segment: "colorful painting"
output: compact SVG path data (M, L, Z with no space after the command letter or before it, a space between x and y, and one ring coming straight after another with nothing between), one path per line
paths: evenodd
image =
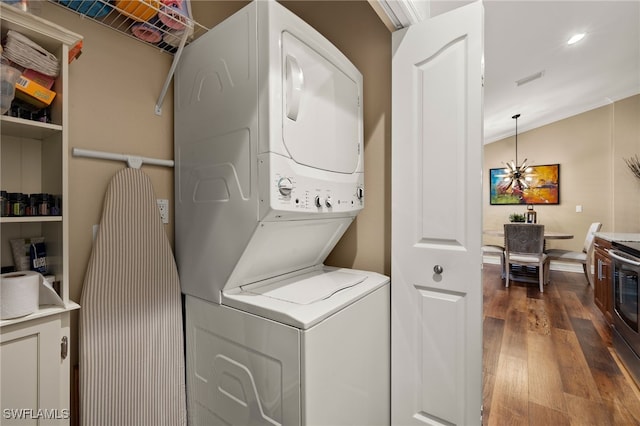
M490 205L497 205L559 204L559 164L531 166L528 175L527 183L528 187L519 188L518 185L512 185L510 181L505 181L504 175L506 174L504 168L490 169Z

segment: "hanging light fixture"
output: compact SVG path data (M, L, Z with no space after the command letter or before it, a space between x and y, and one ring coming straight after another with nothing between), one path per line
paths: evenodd
M516 120L515 145L515 161L506 162L506 167L504 170L504 174L498 176L503 178L503 182L506 186L506 189L512 188L521 191L528 188L530 183L533 179L532 168L527 166L527 161L526 157L521 165L518 164L518 153L517 146L518 140L517 121L521 114L517 114L511 117Z

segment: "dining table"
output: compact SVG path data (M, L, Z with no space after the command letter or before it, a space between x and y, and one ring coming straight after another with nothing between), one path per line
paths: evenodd
M558 231L553 231L545 229L544 236L545 240L550 239L556 239L560 240L569 239L573 239L574 235L570 233ZM504 237L504 229L488 229L483 231L484 235L499 237Z
M534 268L523 267L521 268L514 265L509 271L511 279L516 281L533 282L538 280L532 270ZM547 230L545 226L544 235L546 247L546 240L562 240L573 239L574 235L566 232ZM482 233L488 236L504 238L504 229L485 229Z

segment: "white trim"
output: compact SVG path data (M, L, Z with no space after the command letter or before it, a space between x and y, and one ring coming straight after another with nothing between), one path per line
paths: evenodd
M78 42L83 40L83 36L70 31L60 26L29 13L23 11L14 6L11 6L5 3L0 3L0 12L3 21L11 22L20 26L23 34L25 29L31 31L36 32L50 38L57 40L66 45L73 46ZM62 58L62 60L67 60L67 58Z
M381 9L386 15L396 29L404 28L421 21L425 18L419 11L419 9L416 5L416 0L377 0L377 3L380 5Z

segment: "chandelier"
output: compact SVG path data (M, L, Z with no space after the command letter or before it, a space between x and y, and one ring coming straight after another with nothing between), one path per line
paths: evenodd
M527 165L527 161L526 157L521 165L518 164L518 157L517 144L518 140L517 121L521 114L517 114L511 117L516 120L515 145L515 161L506 162L506 167L504 170L504 174L498 176L503 178L503 184L507 189L511 188L514 190L522 191L528 188L530 183L533 179L532 168Z

